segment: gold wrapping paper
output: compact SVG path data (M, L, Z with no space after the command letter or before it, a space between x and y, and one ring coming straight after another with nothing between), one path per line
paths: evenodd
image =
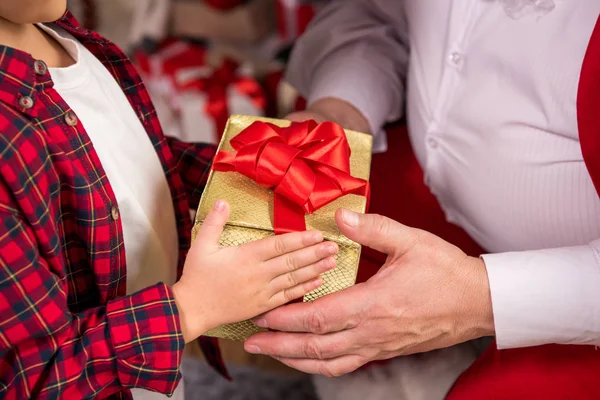
M192 234L193 240L207 213L218 199L225 199L230 203L231 214L220 241L221 246L236 246L273 235L273 192L258 185L250 179L236 172L226 172L212 171L199 205ZM338 199L310 215L305 216L307 230L313 229L322 231L326 240L335 241L339 246L339 252L336 258L337 264L335 269L322 275L324 285L304 296L304 301L312 301L320 297L352 286L356 280L361 249L360 245L344 236L337 227L334 216L337 209L346 208L363 214L366 210L367 197L349 194ZM345 130L351 150L351 174L356 177L368 180L370 171L372 144L372 136L361 133ZM281 126L288 126L290 121L235 115L229 118L223 137L219 146L219 150L233 151L229 141L256 120L268 122ZM225 325L209 331L204 335L233 340L244 340L253 334L263 330L249 321Z

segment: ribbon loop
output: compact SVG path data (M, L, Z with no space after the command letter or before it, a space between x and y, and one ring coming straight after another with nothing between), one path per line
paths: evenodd
M365 180L353 177L350 172L350 149L344 131L339 125L329 122L318 124L314 121L293 123L288 127L280 127L269 123L255 121L229 142L236 152L220 151L215 158L212 168L217 171L236 171L255 181L258 185L274 190L274 229L276 234L305 230L304 214L310 214L340 197L349 193L369 197L369 183Z

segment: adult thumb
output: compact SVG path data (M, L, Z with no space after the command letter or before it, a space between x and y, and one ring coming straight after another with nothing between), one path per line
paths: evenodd
M229 204L223 200L217 200L213 207L206 216L202 224L198 230L195 240L200 242L202 246L218 247L220 238L223 232L223 229L229 217Z
M336 222L342 233L352 240L358 243L389 255L401 255L407 252L414 243L416 238L416 230L401 224L391 219L375 214L361 214L345 209L339 209L336 214Z

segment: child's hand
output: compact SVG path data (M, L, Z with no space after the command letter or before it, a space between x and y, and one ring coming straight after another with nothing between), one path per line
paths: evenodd
M270 237L236 247L219 247L218 243L229 214L229 205L223 201L218 201L206 217L188 254L181 279L172 287L179 312L184 338L188 343L207 331L223 324L237 322L251 318L303 296L321 285L320 274L335 268L334 256L339 250L334 242L321 243L324 235L316 231L300 232Z

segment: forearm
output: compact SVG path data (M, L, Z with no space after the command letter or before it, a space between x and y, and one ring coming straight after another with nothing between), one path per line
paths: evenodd
M513 348L534 346L553 343L562 344L600 345L600 239L587 246L581 246L543 250L487 255L482 256L485 261L489 279L497 342L499 348Z
M34 234L30 227L15 214L2 213L3 233L0 237L0 281L4 282L0 289L0 320L1 337L0 350L3 366L0 370L0 397L19 398L92 398L120 391L124 388L143 388L169 394L174 390L180 378L179 367L184 345L177 308L170 288L162 283L147 288L139 292L103 303L91 287L88 299L78 299L80 304L93 302L101 305L73 311L68 296L69 289L67 280L58 275L38 250Z
M406 74L408 55L406 29L402 4L389 0L359 0L351 2L334 2L319 14L315 21L295 46L287 73L287 80L294 86L308 99L310 107L325 99L340 99L352 106L368 123L368 129L363 129L377 134L385 123L400 118L404 88L403 79Z

